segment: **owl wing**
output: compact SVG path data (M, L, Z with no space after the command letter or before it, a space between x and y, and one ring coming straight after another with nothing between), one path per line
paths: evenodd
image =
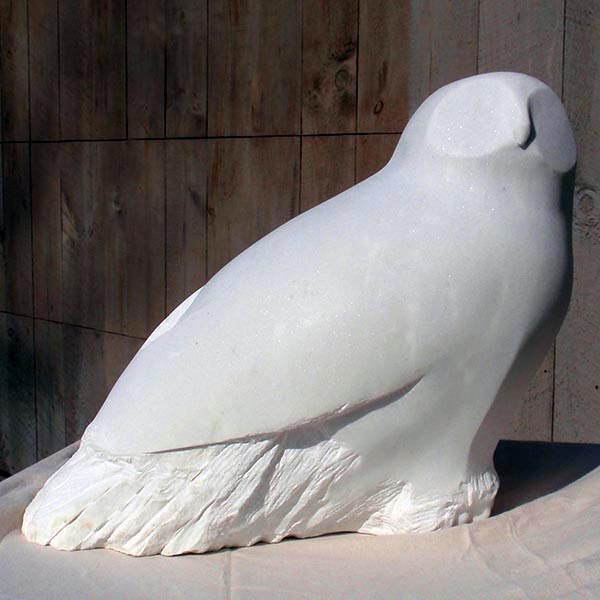
M197 446L272 433L352 410L406 391L422 375L427 359L420 350L418 330L429 309L419 296L420 280L431 274L410 268L420 250L411 247L387 216L385 202L378 200L388 187L376 176L282 226L238 256L179 307L154 332L123 373L84 437L109 451L127 454ZM372 199L369 215L365 215L361 202L367 194ZM406 283L411 274L417 280Z

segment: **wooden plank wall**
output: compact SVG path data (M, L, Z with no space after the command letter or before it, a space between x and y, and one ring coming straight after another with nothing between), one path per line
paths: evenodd
M282 223L376 172L389 158L410 115L430 93L450 81L479 72L510 69L532 74L547 82L563 98L575 128L579 150L574 233L576 269L575 292L567 322L515 416L512 438L600 442L600 48L600 9L598 3L575 0L298 0L5 0L0 0L0 415L0 471L14 472L75 440L98 409L111 385L157 323L191 292L248 245Z

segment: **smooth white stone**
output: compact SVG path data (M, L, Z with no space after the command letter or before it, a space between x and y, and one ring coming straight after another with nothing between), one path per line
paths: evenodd
M64 549L107 547L133 554L180 554L339 531L360 531L378 534L430 530L488 516L497 487L491 456L516 404L555 336L566 312L571 286L570 210L575 144L565 112L557 96L540 81L520 74L492 73L460 80L434 93L412 117L389 164L376 175L285 224L238 256L171 314L150 337L122 375L82 439L81 449L44 487L26 511L22 530L30 540Z

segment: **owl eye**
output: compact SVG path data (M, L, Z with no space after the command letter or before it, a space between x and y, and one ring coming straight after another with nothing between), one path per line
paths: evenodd
M462 80L439 91L440 98L431 115L426 134L427 143L440 153L456 157L472 157L485 156L503 148L521 146L527 143L532 133L526 96L506 83L506 79L480 76Z

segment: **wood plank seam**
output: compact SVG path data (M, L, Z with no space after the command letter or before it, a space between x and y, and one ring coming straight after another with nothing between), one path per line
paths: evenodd
M170 136L164 137L133 137L127 138L123 137L107 138L83 138L51 140L30 140L13 142L11 141L0 141L0 144L22 143L41 144L54 144L104 142L150 141L203 140L242 139L267 138L279 138L300 137L301 134L252 134L254 135L224 135L190 136L174 137ZM401 134L403 130L358 132L323 133L307 134L302 134L308 137L320 137L343 136L353 135L360 136Z
M37 423L38 419L37 388L35 384L36 362L36 327L35 318L32 318L32 368L33 384L32 389L33 395L35 446L35 455L39 460L39 445ZM27 5L27 27L28 31L27 42L28 85L28 110L29 136L30 140L32 136L31 103L31 71L30 48L30 26L29 28L30 15L29 11L30 7L28 0ZM32 315L35 315L35 285L34 268L33 235L33 227L31 221L30 226L31 266L31 299ZM28 168L29 172L28 183L31 211L33 210L32 181L32 151L31 142L27 144L28 158ZM30 213L30 219L32 222L32 216Z

